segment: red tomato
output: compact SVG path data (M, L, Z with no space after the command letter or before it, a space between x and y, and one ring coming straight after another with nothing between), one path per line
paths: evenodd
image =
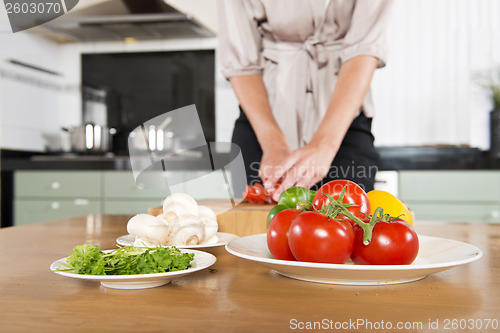
M330 201L324 193L326 193L335 199L338 199L344 187L346 187L343 203L355 204L359 205L346 208L352 213L359 213L370 214L371 211L369 199L365 191L360 186L353 182L348 180L333 180L320 187L316 193L313 200L313 206L319 210L325 205L330 204ZM354 214L359 218L360 214Z
M373 229L371 242L367 245L363 244L363 229L357 225L354 226L355 236L355 246L351 258L355 264L384 265L409 265L414 261L418 253L419 247L419 243L417 235L413 228L405 221L400 218L393 222L380 221L376 223Z
M268 203L270 198L269 197L266 193L264 188L262 184L258 183L256 183L252 186L253 185L248 185L246 186L246 190L243 194L243 196L248 202L257 203Z
M294 209L284 209L276 214L271 220L267 232L267 242L269 250L274 257L274 258L282 260L296 260L289 248L288 239L288 233L290 225L293 219L301 213L301 211Z
M300 214L292 221L288 234L288 242L292 253L296 259L300 261L341 264L345 263L350 257L353 251L355 234L351 225L346 221L337 221L314 211L308 211Z
M244 194L243 192L243 197L246 201L251 202L255 202L256 200L256 194L254 189L253 186L249 185L246 185L246 188Z
M264 202L268 202L269 198L262 184L258 183L255 183L254 186L255 192L257 196L258 201Z

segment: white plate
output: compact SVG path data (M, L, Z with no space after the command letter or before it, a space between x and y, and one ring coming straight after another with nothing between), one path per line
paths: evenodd
M182 250L183 253L195 253L194 258L191 264L193 266L185 270L172 272L129 275L88 275L71 273L57 270L66 269L68 268L62 264L65 264L67 258L60 259L51 264L50 269L56 273L65 276L80 279L98 281L105 287L117 289L140 289L156 287L164 285L168 283L172 280L204 269L209 267L216 262L216 257L210 253L194 250ZM110 251L102 251L106 252Z
M198 248L198 249L202 248L206 248L222 246L226 245L229 242L240 237L236 235L228 233L221 232L217 232L216 235L219 240L217 243L211 244L189 245L181 245L175 246L180 249L187 248L193 249ZM126 246L133 245L134 241L135 241L135 237L129 234L127 235L121 236L116 239L116 243L122 246Z
M446 270L454 267L472 262L482 257L482 250L472 245L454 240L425 236L419 236L420 249L415 262L410 265L355 265L351 262L344 264L331 264L291 261L273 259L267 247L266 234L260 234L240 238L232 241L226 245L227 251L238 257L256 262L275 271L281 275L296 279L314 282L334 284L353 285L377 285L402 283L420 280L431 274Z

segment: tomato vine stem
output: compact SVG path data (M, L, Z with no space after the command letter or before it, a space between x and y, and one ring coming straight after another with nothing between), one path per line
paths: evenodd
M307 202L303 202L301 201L296 204L296 209L302 211L302 212L309 211L312 209L312 204Z
M345 194L346 187L344 187L337 200L333 198L333 197L326 193L324 193L331 203L326 207L325 212L330 213L336 213L333 215L322 213L332 218L339 214L339 213L345 216L354 222L362 228L363 232L363 245L369 245L371 241L372 237L372 232L375 225L378 222L384 217L383 209L380 207L377 208L374 213L371 217L369 222L367 224L353 214L347 208L355 205L342 202Z

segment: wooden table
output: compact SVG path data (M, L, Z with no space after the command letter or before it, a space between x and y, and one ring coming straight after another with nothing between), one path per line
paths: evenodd
M404 284L384 286L344 286L304 282L283 277L254 263L232 256L222 246L208 251L217 256L218 261L212 268L198 272L161 287L141 290L120 290L103 288L99 283L68 278L50 272L49 265L55 260L68 255L74 246L87 242L99 245L101 249L115 248L115 238L126 233L127 216L89 215L89 216L9 228L0 229L0 332L246 332L258 332L307 331L300 328L319 322L326 331L388 331L388 324L397 332L480 332L499 331L500 309L500 225L470 224L418 224L417 231L422 234L450 238L474 244L484 251L484 257L473 263L430 276L420 281ZM473 330L453 329L453 325L463 325L464 321ZM396 329L396 325L406 325L407 329ZM476 329L480 323L483 330Z

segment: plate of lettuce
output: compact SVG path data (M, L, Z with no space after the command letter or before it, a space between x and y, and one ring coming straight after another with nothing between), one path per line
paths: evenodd
M95 245L86 244L76 246L71 254L67 257L57 260L51 264L50 270L62 276L99 282L103 287L118 289L138 289L158 287L167 284L174 279L202 270L211 266L216 262L216 257L212 254L196 250L180 249L173 247L138 248L131 246L127 246L112 250L102 251Z

